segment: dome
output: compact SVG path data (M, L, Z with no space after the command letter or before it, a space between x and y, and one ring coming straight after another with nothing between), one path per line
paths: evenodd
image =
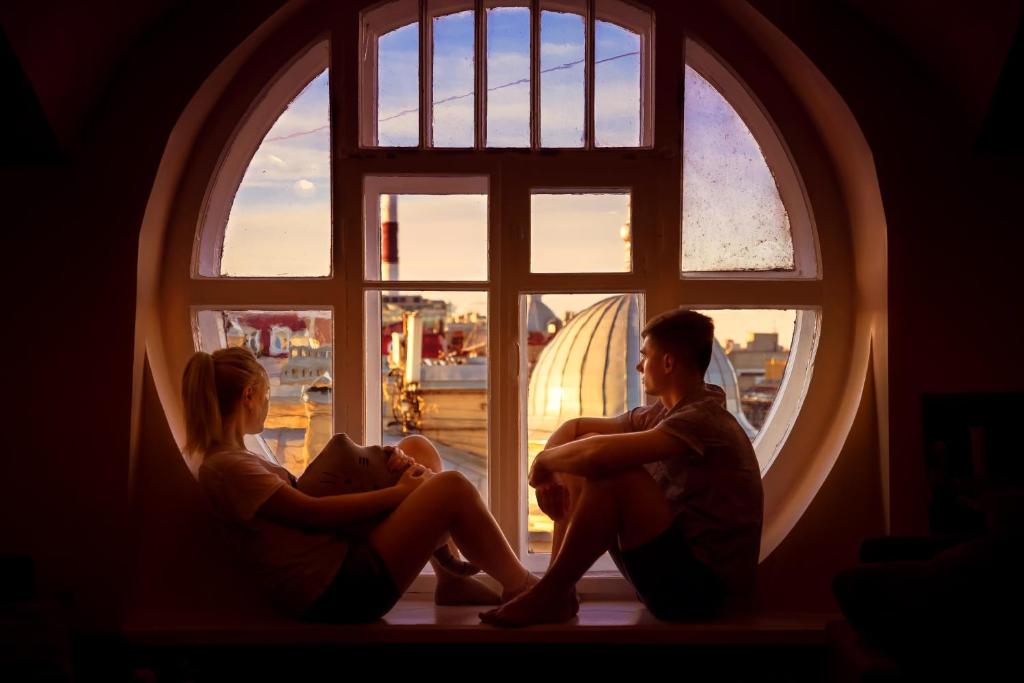
M527 412L530 439L544 441L563 421L580 416L603 417L615 416L642 404L642 378L636 367L639 361L639 340L634 331L639 328L639 312L636 295L626 294L606 298L583 310L569 321L543 348L530 377ZM742 412L740 393L735 371L716 338L705 381L721 387L725 391L727 408L751 439L757 434L757 429L751 425Z
M548 324L553 321L557 327L561 328L562 322L554 312L546 304L542 302L540 294L527 295L529 300L527 312L527 332L537 332L548 335Z
M329 372L325 372L315 379L312 384L304 388L302 395L302 399L307 403L330 404L333 386L333 381Z
M636 295L619 295L606 298L583 310L562 327L541 351L530 378L527 413L531 439L544 439L564 421L579 416L615 416L641 403L641 377L634 369L639 360L639 344L634 331L638 328L639 314ZM535 306L551 311L536 297L532 297L530 313L532 319Z
M717 385L724 390L726 397L726 408L735 418L751 440L759 431L747 419L742 410L741 396L735 371L724 350L716 338L713 342L712 354L705 378L706 383Z

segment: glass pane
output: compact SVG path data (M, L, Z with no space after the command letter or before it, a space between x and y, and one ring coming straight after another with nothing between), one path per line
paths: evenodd
M197 348L209 352L230 346L245 346L251 349L270 377L271 395L269 411L261 437L270 453L296 477L300 476L333 435L333 325L330 311L291 310L204 310L196 312Z
M380 280L485 280L487 275L487 194L381 194L379 202L380 212ZM368 276L375 279L378 274L370 272Z
M408 434L421 434L431 440L440 453L445 470L459 470L472 481L486 500L487 494L487 406L488 402L487 345L487 293L480 291L462 292L418 291L384 292L374 291L367 294L367 315L379 315L379 337L368 341L368 349L379 343L380 391L368 391L368 403L380 398L380 425L383 445L395 444Z
M250 162L236 193L225 229L219 272L202 274L243 277L300 277L329 276L331 272L330 137L329 122L328 73L326 69L308 84L280 116L268 132Z
M585 25L582 5L579 13L541 11L541 145L547 147L581 147L584 143L584 99Z
M775 402L788 365L797 317L797 310L755 309L718 309L699 311L714 320L716 341L705 381L722 387L726 393L728 409L737 419L752 440L764 425L768 414Z
M630 239L630 194L625 192L594 194L553 194L533 193L531 204L531 272L626 272L631 270Z
M641 91L640 68L640 36L613 23L602 21L595 21L595 100L594 104L595 120L595 145L600 146L638 146L640 142L640 113Z
M384 34L378 38L377 83L378 114L377 140L379 146L416 146L419 142L419 23L414 22Z
M592 294L535 294L521 297L520 305L525 308L526 328L521 331L521 343L526 347L528 387L526 406L527 444L526 472L553 432L566 420L580 416L601 417L616 416L642 403L642 378L635 368L639 360L640 294ZM550 552L553 523L537 506L535 489L528 487L528 523L529 552Z
M487 123L486 145L490 147L530 147L530 13L528 7L494 7L487 10Z
M475 78L474 69L474 11L464 11L433 18L433 64L432 69L433 101L432 127L433 147L472 147L474 143Z
M795 264L789 218L763 153L747 126L716 88L687 65L685 72L683 203L682 236L682 270L687 271L747 271L792 270Z

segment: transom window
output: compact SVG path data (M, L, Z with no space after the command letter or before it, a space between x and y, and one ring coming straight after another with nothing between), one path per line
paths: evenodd
M409 433L422 433L437 443L445 464L473 480L515 547L535 570L547 566L551 527L525 481L530 464L556 427L574 416L613 416L657 398L644 396L637 366L642 325L653 315L680 305L704 311L716 322L716 342L707 380L726 389L728 407L753 441L763 473L769 469L797 420L810 378L825 307L816 236L798 172L768 116L736 75L695 41L654 72L654 17L643 8L615 0L540 2L397 0L364 11L340 10L337 33L359 24L359 50L331 44L332 35L288 58L223 138L196 226L170 254L164 273L197 349L239 345L252 349L271 376L271 405L265 433L251 445L298 476L333 433L343 431L368 443L392 443ZM655 97L672 97L682 83L685 103L674 118L653 116ZM351 68L345 60L358 60L359 93L340 88L334 72ZM607 556L595 565L595 573L616 571ZM186 287L173 278L190 271Z
M447 148L538 148L649 147L653 143L650 66L653 51L651 14L619 0L484 0L400 0L375 7L362 15L361 58L361 141L364 146Z

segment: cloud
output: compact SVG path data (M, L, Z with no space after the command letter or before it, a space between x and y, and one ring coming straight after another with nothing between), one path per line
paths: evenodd
M316 192L317 187L314 183L306 179L300 179L294 183L293 187L295 194L301 197L312 197Z

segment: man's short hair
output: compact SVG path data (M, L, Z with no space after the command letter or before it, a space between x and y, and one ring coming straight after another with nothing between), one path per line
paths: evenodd
M661 313L646 324L641 333L642 337L650 336L660 349L671 354L675 359L689 364L702 374L706 373L710 361L714 339L714 324L711 318L692 310L681 308Z

